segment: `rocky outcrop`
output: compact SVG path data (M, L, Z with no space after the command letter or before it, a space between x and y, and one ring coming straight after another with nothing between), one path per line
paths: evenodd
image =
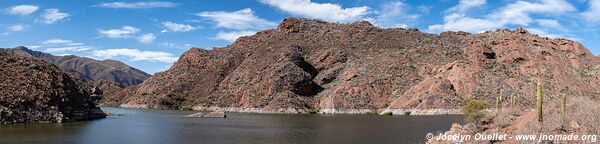
M129 66L121 62L112 60L105 60L101 61L95 60L89 58L73 56L74 55L64 56L56 56L46 53L31 50L21 46L19 47L6 49L8 53L41 59L54 63L64 71L82 80L89 81L95 81L104 80L114 82L121 87L126 87L139 84L151 76L144 72Z
M65 122L87 120L106 117L103 111L98 108L94 102L94 98L90 96L90 90L80 81L63 72L58 66L43 60L36 59L29 57L17 56L5 50L0 50L0 90L0 123L42 122Z
M184 116L186 117L193 118L226 118L226 115L224 111L212 111L214 112L210 112L206 113L200 112L188 115Z
M139 86L128 88L119 93L124 105L135 106L141 105L151 108L175 109L180 108L204 108L249 110L288 111L305 112L319 110L323 113L334 113L341 112L364 113L378 109L388 112L406 112L406 110L422 110L416 113L453 113L463 105L466 100L477 97L492 102L502 89L505 97L517 95L518 106L531 106L535 83L540 82L544 84L544 92L551 98L563 93L571 95L598 95L598 59L581 45L570 40L545 38L529 33L525 29L491 31L478 34L472 34L464 32L445 32L438 35L419 32L415 29L382 29L374 26L367 22L359 22L351 24L337 24L305 19L287 18L275 29L262 31L251 36L241 37L228 47L209 50L193 48L183 54L175 64L168 70L153 76Z
M92 92L92 96L96 96L101 98L98 99L100 99L99 103L103 106L113 106L115 107L120 105L121 103L120 98L115 97L124 89L121 86L114 82L105 80L97 80L99 81L94 81L88 82L88 85L91 85Z

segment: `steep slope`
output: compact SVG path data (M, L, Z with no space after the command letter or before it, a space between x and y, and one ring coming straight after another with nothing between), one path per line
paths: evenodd
M7 123L34 122L64 122L86 120L105 117L104 113L95 105L94 100L89 94L89 92L81 82L65 73L56 66L45 61L28 57L16 56L6 52L6 50L0 50L0 82L0 123Z
M55 56L47 53L39 52L28 49L24 47L15 47L17 48L7 49L9 53L25 56L28 56L45 60L53 63L57 65L62 69L67 72L83 80L93 80L95 81L100 80L104 80L111 81L117 83L120 87L125 87L138 84L142 82L151 76L144 72L129 66L121 62L112 60L97 61L89 58L73 56Z
M190 107L197 109L222 109L238 111L287 112L305 112L310 109L316 109L326 113L365 113L377 109L387 108L386 112L402 113L407 109L455 109L461 107L465 100L472 98L481 98L492 101L498 92L501 88L506 96L514 94L518 96L522 106L530 105L528 97L533 94L524 90L532 89L535 83L541 82L548 86L544 88L552 98L562 92L574 95L589 95L599 93L594 88L598 83L596 58L586 49L579 44L569 40L544 38L528 33L525 29L509 30L500 30L478 34L471 34L463 32L445 32L439 35L423 33L415 29L380 29L367 22L359 22L351 24L335 24L314 20L287 18L276 29L261 31L252 36L242 37L228 47L209 50L194 48L183 54L175 64L167 71L157 74L138 86L126 89L121 94L120 98L125 98L123 106L134 107L166 108L170 109Z

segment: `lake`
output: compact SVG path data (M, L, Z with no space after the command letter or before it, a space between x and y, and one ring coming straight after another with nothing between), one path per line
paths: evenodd
M426 133L447 131L454 122L462 123L462 117L449 115L437 116L389 116L367 115L311 115L307 114L291 115L263 114L235 113L227 113L227 118L214 118L210 119L190 118L182 117L195 112L189 111L158 110L113 108L103 107L104 111L114 113L106 118L92 121L56 124L0 124L0 143L22 144L49 143L114 144L155 144L188 143L192 144L209 143L255 143L259 144L280 143L338 143L342 144L353 143L424 143Z

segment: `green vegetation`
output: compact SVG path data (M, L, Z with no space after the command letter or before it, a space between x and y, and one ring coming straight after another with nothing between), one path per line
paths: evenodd
M383 113L383 115L388 116L392 116L394 114L391 112L385 112L387 113Z
M473 123L476 124L482 119L483 119L486 114L486 108L488 107L488 103L486 101L477 99L471 99L466 103L462 110L464 114L465 121L469 123Z
M406 116L410 116L411 112L409 111L405 111L407 112L404 112L405 117Z
M318 109L309 109L308 112L310 114L317 114L321 111Z
M157 108L160 109L183 109L182 107L187 100L182 94L176 93L171 93L173 94L168 94L166 97L162 97L158 98L158 104Z
M185 111L191 111L194 109L190 106L182 106L178 109L180 110Z

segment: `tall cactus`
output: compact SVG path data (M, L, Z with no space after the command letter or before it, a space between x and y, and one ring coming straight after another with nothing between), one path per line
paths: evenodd
M503 89L500 89L500 93L499 94L501 103L504 99L503 96Z
M496 99L496 104L495 104L497 112L498 111L500 111L500 96L497 96Z
M561 106L562 113L565 114L566 112L566 108L567 98L565 93L562 97Z
M514 108L515 102L515 96L513 93L510 97L510 104L511 108Z
M537 93L536 91L537 99L537 110L538 120L539 122L543 122L542 104L542 87L541 83L537 83Z

